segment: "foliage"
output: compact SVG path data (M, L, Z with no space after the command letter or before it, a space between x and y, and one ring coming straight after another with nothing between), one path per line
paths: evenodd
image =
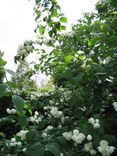
M0 144L0 154L3 155L42 156L74 156L103 155L101 156L117 155L117 131L116 133L117 125L116 121L117 115L117 45L117 30L116 26L117 22L117 6L114 0L102 0L97 3L96 7L97 13L85 13L83 19L80 19L77 24L72 26L72 32L62 34L62 23L67 22L67 19L61 14L59 5L57 4L56 0L36 0L36 5L35 9L37 25L36 31L39 31L41 37L39 38L40 42L38 42L39 49L35 49L41 55L39 64L34 65L33 69L28 69L28 65L26 61L26 57L33 52L34 48L31 41L29 46L33 47L31 51L26 50L27 44L23 44L15 58L16 62L19 61L19 69L21 69L21 74L18 78L14 77L11 82L1 83L0 86L1 90L0 95L0 107L2 110L0 113L0 135L1 139ZM39 70L51 75L54 81L53 85L48 87L48 89L44 88L40 90L32 89L30 84L27 83L31 75L35 74ZM51 52L47 54L47 46L52 48ZM24 84L27 89L23 90Z

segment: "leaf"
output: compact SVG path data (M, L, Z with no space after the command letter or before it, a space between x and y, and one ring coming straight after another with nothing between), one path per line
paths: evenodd
M66 63L70 63L72 61L73 57L72 55L69 55L65 57L65 61Z
M37 15L35 20L39 19L41 15L41 12L38 10L36 10L36 15Z
M0 132L0 137L5 138L6 136L6 134L2 132Z
M117 0L111 0L113 6L116 7L117 7Z
M36 4L40 2L42 0L36 0Z
M57 141L63 146L67 146L67 142L65 138L62 136L61 136L57 138Z
M60 22L56 22L55 24L55 28L59 30L60 30Z
M26 141L29 143L33 142L37 137L37 133L36 130L33 130L29 131L26 135Z
M13 97L12 95L12 101L17 110L17 111L22 112L23 110L24 105L25 101L19 96L18 95L14 95Z
M28 148L26 152L25 151L26 156L44 156L44 146L43 148L40 142L38 142L34 144Z
M67 18L63 17L61 17L60 20L60 22L65 23L67 23Z
M60 54L60 51L56 49L54 50L53 51L54 55L57 56Z
M51 152L51 153L55 155L53 156L60 156L60 151L58 147L56 146L59 144L52 143L51 144L47 144L46 147L47 151Z
M20 115L18 119L19 123L21 127L25 128L28 124L27 116L25 115Z
M24 105L24 109L26 109L32 116L32 110L29 104L25 103Z
M62 26L64 25L60 26L60 30L66 30L66 26Z
M0 84L0 97L2 97L6 95L7 94L6 91L7 85L5 84Z
M80 83L82 80L85 74L83 72L79 72L81 73L77 74L76 78L75 76L76 83Z
M45 27L41 25L40 27L39 25L39 31L40 35L43 35L45 31Z
M57 17L58 15L57 11L58 10L54 9L51 14L51 17Z
M0 66L2 66L6 65L7 62L1 59L0 60Z
M0 156L6 156L6 154L2 151L0 151Z

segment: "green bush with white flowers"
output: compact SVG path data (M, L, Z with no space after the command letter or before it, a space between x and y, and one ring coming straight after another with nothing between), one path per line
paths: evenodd
M18 65L17 71L7 70L4 67L6 63L3 59L1 52L0 59L0 156L88 156L92 155L101 156L117 156L117 90L117 8L117 4L115 0L101 0L96 5L96 13L85 13L83 18L78 20L77 24L73 25L71 32L65 34L66 24L67 20L61 12L60 7L56 1L57 0L36 0L35 7L35 19L37 23L37 27L35 31L39 33L36 42L30 41L25 41L23 45L18 48L18 52L15 57L15 61ZM41 71L51 76L50 81L45 85L43 85L40 89L31 77ZM38 62L31 65L27 62L27 57L32 53L36 53L39 57ZM6 72L12 74L12 79L8 81Z

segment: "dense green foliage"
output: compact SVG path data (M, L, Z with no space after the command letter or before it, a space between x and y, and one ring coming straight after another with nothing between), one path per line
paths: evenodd
M97 3L96 8L97 13L85 13L83 19L78 20L77 24L72 26L72 31L68 33L63 33L67 19L61 14L59 5L57 4L56 0L36 0L35 12L37 25L36 32L39 32L39 36L36 44L29 40L19 47L18 53L15 58L15 61L19 63L16 73L14 73L10 70L6 71L12 74L12 80L9 82L3 82L5 60L4 62L1 55L0 62L0 90L0 155L4 155L39 156L76 156L103 155L101 156L117 155L117 121L116 123L117 115L117 26L117 4L115 0L102 0ZM44 72L52 77L53 83L49 88L43 88L39 90L35 85L35 83L30 79L32 75L39 71ZM34 52L35 49L39 55L39 63L35 64L33 68L28 68L29 65L25 58L30 54ZM35 44L38 48L34 49ZM20 70L20 76L18 74ZM48 52L50 47L50 52Z

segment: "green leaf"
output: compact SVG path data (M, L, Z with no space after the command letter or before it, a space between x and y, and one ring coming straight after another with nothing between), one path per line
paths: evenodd
M5 138L6 136L6 134L2 132L0 132L0 137Z
M0 151L0 156L6 156L6 154L2 151Z
M51 152L54 156L60 156L60 151L58 147L57 148L58 144L52 143L51 144L47 144L46 147L47 151Z
M113 6L116 7L117 7L117 0L111 0Z
M67 142L65 138L62 136L61 136L57 138L57 141L63 146L67 146Z
M72 55L69 55L65 57L65 61L66 63L70 63L72 61L73 57Z
M60 20L60 22L65 23L67 23L67 18L63 17L61 17Z
M2 97L6 95L7 94L6 91L7 85L5 84L0 84L0 97Z
M29 131L26 135L26 141L29 143L33 142L37 137L37 133L36 130L33 130Z
M40 27L39 25L39 31L40 35L43 35L45 31L45 27L41 25Z
M29 147L26 152L25 151L26 156L44 156L44 146L43 148L40 142L38 142L34 144Z
M24 105L24 109L26 109L32 116L32 110L29 104L25 103Z
M34 11L36 12L36 19L35 20L39 19L41 15L41 12L38 10Z
M7 62L1 59L0 60L0 66L2 66L6 65Z
M60 26L61 31L62 30L66 30L66 26L62 26L64 25Z
M53 9L55 10L52 10L51 17L57 17L58 16L57 9Z
M53 51L54 55L57 56L60 54L60 51L56 49L54 50Z
M55 24L55 28L59 30L60 30L60 22L56 22Z
M21 127L25 128L28 124L27 116L25 115L20 115L18 118L19 123Z
M42 0L36 0L36 4L40 2Z
M13 97L12 95L12 101L17 110L17 111L22 112L23 110L25 101L19 96L18 95L14 95Z

